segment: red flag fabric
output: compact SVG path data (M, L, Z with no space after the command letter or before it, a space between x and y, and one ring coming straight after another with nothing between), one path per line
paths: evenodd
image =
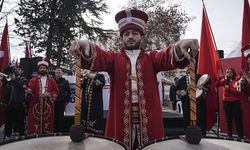
M0 51L0 70L2 73L5 67L6 69L6 67L8 64L10 60L9 42L8 39L9 41L8 36L8 27L7 22L4 28L1 42Z
M242 62L241 71L249 71L248 65L247 62L247 57L250 53L250 9L248 0L244 0L243 20L242 23L242 50L241 48L242 54ZM248 101L249 97L247 95L243 95L241 101L242 112L243 120L243 124L244 134L246 137L246 138L250 139L250 121L249 117L250 111L250 102Z
M217 52L216 53L215 43L212 37L211 29L209 23L208 17L207 16L205 7L203 7L202 25L201 29L200 48L198 60L198 68L197 73L202 74L209 74L211 79L211 82L210 91L206 98L207 118L207 130L209 130L212 128L216 121L216 112L218 108L217 98L215 88L215 82L217 75L217 70L218 70L217 66L217 62L219 59Z
M7 22L6 24L3 31L1 43L0 50L0 71L3 72L3 71L7 66L10 60L9 44L8 41L8 27ZM3 125L4 121L4 112L2 108L0 110L0 128ZM2 88L0 88L0 97L2 97ZM1 105L0 107L2 107Z
M32 57L31 52L31 45L30 41L28 42L26 42L25 54L25 58L31 58Z
M248 0L244 0L244 7L243 14L242 31L242 50L241 48L242 54L242 68L243 70L247 69L247 67L246 56L250 54L250 11L249 4Z

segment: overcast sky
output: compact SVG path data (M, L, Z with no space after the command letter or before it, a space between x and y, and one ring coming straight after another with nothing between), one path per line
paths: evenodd
M243 8L243 0L204 0L207 10L208 15L214 35L218 49L225 50L225 56L236 47L240 43L241 39L242 20ZM181 8L189 15L187 16L192 16L197 17L188 25L188 29L185 35L181 36L182 39L187 38L195 38L200 39L202 8L202 0L173 0L173 2L181 4ZM104 28L113 29L118 29L114 19L115 14L119 11L125 6L126 6L127 0L117 1L119 0L106 0L109 7L110 15L103 15L104 23ZM16 57L20 58L24 56L23 52L24 48L23 46L18 46L20 39L13 34L12 30L14 29L12 16L9 16L10 34L11 52L12 58ZM4 5L3 11L7 11L16 6L16 0L6 0L8 3ZM2 32L5 20L0 20L0 32Z

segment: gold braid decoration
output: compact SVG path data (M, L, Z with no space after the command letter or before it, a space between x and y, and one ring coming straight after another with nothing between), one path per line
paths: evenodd
M75 111L74 124L76 125L80 125L81 123L81 119L80 115L81 111L81 57L79 56L77 56L76 61L76 76L75 91Z
M196 95L196 83L195 78L196 80L195 75L195 60L190 60L189 71L189 94L190 110L190 125L196 125L197 121L197 109L196 104L197 106Z

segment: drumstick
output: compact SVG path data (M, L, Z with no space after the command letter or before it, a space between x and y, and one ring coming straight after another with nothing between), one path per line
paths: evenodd
M70 137L73 142L81 142L85 137L85 132L84 128L81 123L81 89L81 56L79 55L77 56L76 57L76 75L75 92L75 111L74 124L70 129Z
M76 58L76 76L75 91L75 111L74 124L76 125L80 125L81 123L81 119L80 115L81 111L81 57L78 55Z
M195 75L195 60L190 60L189 71L189 93L190 109L190 125L196 125L197 121L197 117L196 113L197 115L196 104L196 85L195 78L196 80Z

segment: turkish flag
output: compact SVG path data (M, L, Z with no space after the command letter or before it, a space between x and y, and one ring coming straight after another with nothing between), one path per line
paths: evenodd
M215 89L215 82L217 75L217 70L218 70L217 66L217 62L219 59L217 52L216 53L215 43L212 37L212 32L210 27L209 22L206 11L205 6L203 6L202 27L201 27L200 48L198 59L198 68L197 73L202 74L209 74L211 79L210 91L207 96L206 99L206 104L207 114L206 112L207 118L207 130L209 130L212 128L216 121L216 112L218 109L217 97Z
M0 71L3 72L3 70L7 67L10 60L9 42L8 29L8 25L7 22L4 28L2 37L1 41L0 52Z
M244 0L244 7L243 14L242 31L242 50L241 48L242 54L242 69L247 69L247 67L246 56L250 54L250 11L249 4L248 0Z
M246 57L250 54L250 9L248 0L244 0L243 20L242 23L242 47L241 52L242 50L242 55L241 59L242 63L241 67L242 71L246 71L249 70ZM249 117L250 111L250 102L248 101L249 97L246 96L248 95L243 95L241 101L241 105L243 113L242 112L243 119L243 123L244 135L248 138L250 138L250 121Z
M6 67L8 64L10 60L9 44L8 41L8 27L7 22L4 28L1 42L0 51L0 72L4 72L3 71ZM4 122L4 112L2 108L0 110L0 128ZM0 88L0 97L2 97L2 88ZM0 107L2 107L1 105Z
M31 45L30 41L25 43L26 44L25 51L25 58L31 58L32 57L31 52Z

